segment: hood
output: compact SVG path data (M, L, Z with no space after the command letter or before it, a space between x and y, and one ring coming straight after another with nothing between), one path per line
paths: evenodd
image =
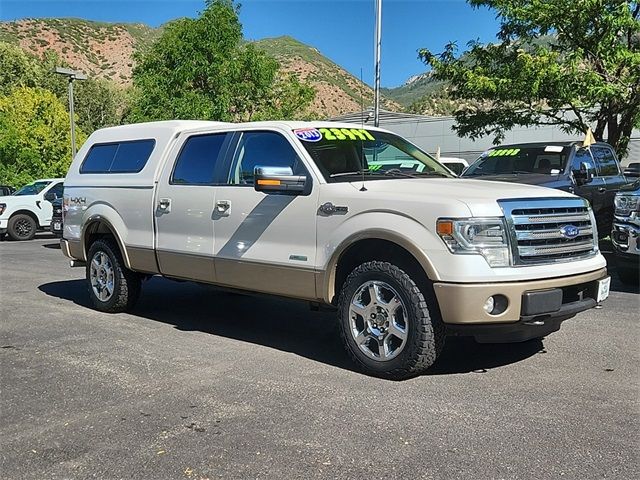
M631 183L629 183L620 187L620 191L626 193L628 193L636 191L640 191L640 179L637 180Z
M575 196L563 191L542 187L521 184L458 178L415 178L411 179L377 180L365 180L365 186L369 192L394 195L397 199L410 197L419 201L422 197L427 202L429 197L448 198L459 201L467 205L473 216L502 216L502 211L496 201L504 199L549 198L576 198ZM361 188L362 182L351 182L352 186L357 189Z
M555 175L535 173L528 173L524 174L506 174L474 176L463 177L468 179L481 180L498 181L502 182L519 183L530 185L538 185L543 186L557 182L561 175Z

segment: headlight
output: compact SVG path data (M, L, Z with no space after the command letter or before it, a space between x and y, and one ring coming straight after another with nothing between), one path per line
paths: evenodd
M469 219L438 219L436 231L453 254L478 254L483 256L491 267L503 267L511 265L511 257L505 225L502 218L474 218Z
M1 216L4 212L6 208L6 204L2 203L0 203L0 214Z
M640 196L631 194L617 194L614 201L616 209L619 213L624 213L633 211L640 212Z

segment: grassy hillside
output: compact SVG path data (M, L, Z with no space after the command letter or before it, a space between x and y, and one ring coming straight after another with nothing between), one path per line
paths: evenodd
M155 29L142 24L108 23L71 18L52 18L48 19L25 19L12 22L0 22L0 40L20 46L27 52L42 57L47 50L53 50L67 63L91 76L108 79L122 86L130 85L134 63L133 55L136 50L145 48L160 35L162 29ZM309 82L317 91L316 98L309 111L310 115L325 118L360 110L362 95L365 106L371 105L373 96L371 88L361 83L358 79L324 56L316 49L287 36L256 41L256 45L277 58L286 72L290 72ZM391 110L402 110L401 105L384 99L384 108Z

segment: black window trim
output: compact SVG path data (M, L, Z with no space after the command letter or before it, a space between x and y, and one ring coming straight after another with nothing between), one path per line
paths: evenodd
M173 160L173 164L168 183L173 186L188 187L205 187L218 186L222 185L221 172L223 169L232 139L236 135L231 131L210 131L208 132L200 132L192 134L188 134L183 141L177 154ZM225 138L220 148L220 150L216 159L213 174L213 183L174 183L175 169L186 145L191 138L209 136L213 135L225 135Z
M79 173L82 175L105 174L135 174L139 173L144 169L154 152L157 143L155 138L144 138L140 139L137 139L96 143L90 147L79 168ZM141 167L137 170L117 171L109 170L85 172L83 170L84 165L94 147L101 146L118 145L114 158L118 151L120 145L125 143L148 142L153 142L151 152Z
M254 185L248 184L232 184L228 183L229 178L236 154L243 137L247 133L273 133L282 136L289 144L296 155L299 163L302 167L307 179L307 186L303 195L308 195L313 184L313 178L302 157L294 144L288 136L280 130L264 128L258 129L245 129L233 132L233 142L229 149L227 157L224 163L224 175L220 180L225 183L221 183L217 186L249 188L254 188Z

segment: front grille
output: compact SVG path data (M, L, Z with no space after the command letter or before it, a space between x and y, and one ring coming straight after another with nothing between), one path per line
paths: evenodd
M552 199L537 199L508 200L498 201L505 215L510 232L512 254L516 265L528 265L558 262L593 256L597 253L597 232L592 220L592 214L587 202L582 199L568 199L564 198Z

